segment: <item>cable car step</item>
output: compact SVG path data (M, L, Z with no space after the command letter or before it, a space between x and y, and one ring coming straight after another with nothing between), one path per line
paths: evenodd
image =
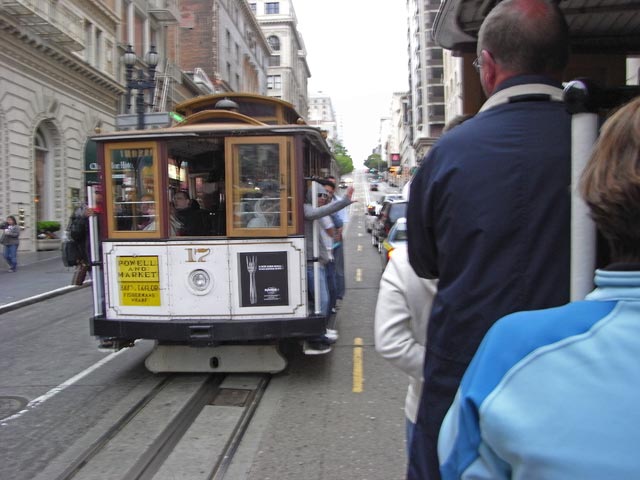
M223 372L228 373L251 372L274 373L282 371L287 366L287 361L281 354L276 345L224 345L212 347L194 347L183 345L157 345L146 359L145 364L148 370L155 373L166 372Z

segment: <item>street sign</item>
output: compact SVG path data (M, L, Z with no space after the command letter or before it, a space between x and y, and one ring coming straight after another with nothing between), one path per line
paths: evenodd
M163 128L168 127L172 124L169 112L153 112L153 113L144 113L144 122L145 128ZM116 128L119 130L123 130L136 129L138 124L138 114L123 114L116 116Z

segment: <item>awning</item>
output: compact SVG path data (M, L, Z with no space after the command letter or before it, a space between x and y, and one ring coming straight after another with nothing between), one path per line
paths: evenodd
M593 53L640 54L640 0L559 0L559 4L566 17L571 33L572 53ZM474 51L478 31L483 20L489 12L500 0L443 0L435 19L432 31L436 43L446 49L463 51Z
M100 175L99 165L97 161L97 143L89 138L85 147L84 168L85 186L92 185L96 185L100 183L99 173Z

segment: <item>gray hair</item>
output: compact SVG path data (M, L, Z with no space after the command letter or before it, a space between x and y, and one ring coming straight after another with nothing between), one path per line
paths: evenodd
M496 5L485 19L479 31L477 49L479 57L482 50L490 52L496 62L502 67L517 73L527 74L556 73L562 71L567 64L569 53L569 29L564 16L557 4L547 0L504 0Z

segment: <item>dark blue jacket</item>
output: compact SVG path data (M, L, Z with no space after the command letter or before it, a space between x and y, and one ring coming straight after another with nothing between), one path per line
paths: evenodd
M546 308L566 303L569 298L570 219L570 118L563 103L524 98L516 102L502 104L480 113L443 135L423 161L412 182L407 219L410 263L419 275L426 278L440 278L429 323L424 375L425 382L412 453L409 478L436 478L415 465L427 448L436 462L435 444L440 423L452 400L462 375L487 330L499 318L515 311ZM500 89L519 84L552 83L542 77L527 76L510 79L501 85ZM425 435L432 438L425 445Z

